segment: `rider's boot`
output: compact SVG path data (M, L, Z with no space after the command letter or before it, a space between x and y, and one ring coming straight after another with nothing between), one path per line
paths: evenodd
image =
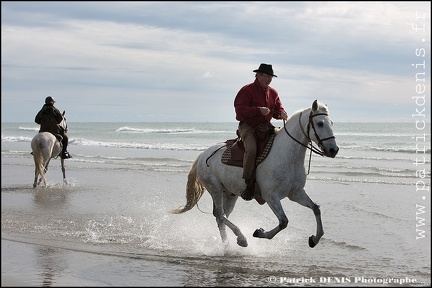
M255 179L245 179L246 185L247 185L246 189L242 192L241 196L244 200L249 201L253 199L254 197Z
M68 153L70 152L64 151L63 150L61 157L63 159L68 159L73 157Z

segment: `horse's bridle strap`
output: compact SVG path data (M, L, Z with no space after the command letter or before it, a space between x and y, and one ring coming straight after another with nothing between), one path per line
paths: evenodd
M290 134L286 128L286 124L284 119L284 129L287 134L296 142L304 147L321 156L325 155L317 148L313 146L312 141L309 136L309 132L311 124L312 122L312 126L315 132L315 135L320 143L322 143L316 133L315 128L313 124L312 118L319 115L324 115L328 116L329 115L325 113L321 113L313 114L311 110L311 113L309 117L309 121L307 127L307 134L305 133L301 123L302 112L300 112L299 117L299 124L303 133L308 140L308 144L310 144L310 148L309 145L304 144L295 138ZM328 138L324 139L327 140L327 139Z
M334 136L326 137L328 138L321 139L316 131L314 124L312 120L313 117L322 115L323 116L328 116L328 114L326 113L321 113L313 114L311 110L311 112L309 116L309 121L307 130L307 135L309 135L310 125L311 125L314 131L314 134L317 140L318 144L319 147L323 147L322 146L323 141L336 138ZM308 136L310 143L311 141L311 140ZM322 157L322 154L321 155Z

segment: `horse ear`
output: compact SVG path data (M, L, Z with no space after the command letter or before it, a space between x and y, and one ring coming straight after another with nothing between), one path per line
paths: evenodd
M62 114L63 117L65 114L65 109Z
M318 111L318 102L319 101L315 100L312 105L312 110L314 113L317 109Z

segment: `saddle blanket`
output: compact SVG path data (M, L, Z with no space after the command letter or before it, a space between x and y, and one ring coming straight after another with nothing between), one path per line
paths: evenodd
M237 148L237 150L240 150L237 156L238 157L233 157L232 148L235 143L239 141L238 139L233 139L231 140L227 140L226 143L227 143L226 147L227 147L223 154L221 158L221 162L227 165L241 167L243 167L243 159L244 149L242 144L241 148ZM261 150L262 150L257 157L256 162L256 166L260 163L265 159L269 152L273 142L275 134L272 134ZM241 155L240 153L241 150Z

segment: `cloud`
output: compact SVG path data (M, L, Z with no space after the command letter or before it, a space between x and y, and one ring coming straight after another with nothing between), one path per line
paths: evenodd
M359 119L410 120L413 105L411 96L415 88L415 71L410 64L422 61L430 62L430 34L412 30L413 24L424 25L430 32L430 2L150 2L24 2L2 1L2 121L31 121L47 95L55 95L59 108L69 110L68 121L234 121L233 100L240 87L254 80L253 70L261 63L272 63L278 78L271 83L278 90L287 110L292 112L310 105L315 98L330 105L330 109L341 122ZM415 50L422 48L427 52L423 57L415 56ZM430 74L426 87L430 94Z

